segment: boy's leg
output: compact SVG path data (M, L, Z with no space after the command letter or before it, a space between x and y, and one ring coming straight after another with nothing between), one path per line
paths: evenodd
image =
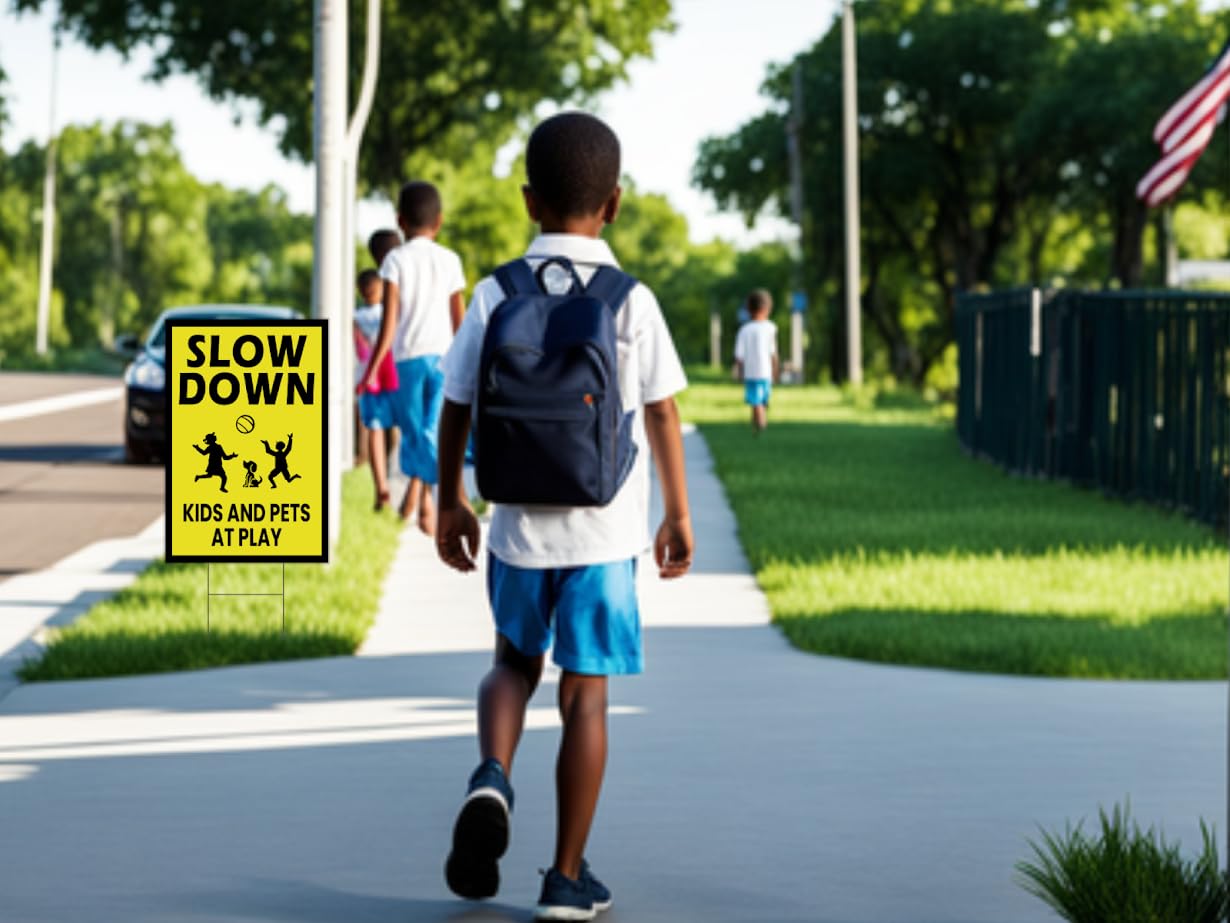
M584 675L565 671L562 675L559 690L559 710L564 724L556 770L557 796L557 838L554 867L570 879L579 879L584 851L596 808L604 773L607 754L607 677Z
M498 634L497 639L494 665L480 683L478 705L479 741L481 755L484 760L494 758L500 763L506 774L510 774L513 758L523 730L526 707L538 684L543 668L544 657L540 655L531 657L521 653L504 635Z
M415 408L419 406L421 385L417 359L397 361L398 389L392 396L394 407L394 419L400 432L399 448L399 466L402 473L410 479L400 507L400 513L403 519L409 519L414 513L419 503L420 487L411 462L415 449L415 436L417 429Z
M467 899L481 899L495 895L499 886L498 861L507 849L513 794L508 775L523 728L526 706L538 683L543 665L543 654L549 645L550 586L547 572L510 567L489 556L488 590L498 633L494 663L479 687L479 742L483 760L470 779L468 795L454 826L452 848L445 865L445 877L451 891ZM515 635L521 648L510 638Z
M426 534L435 535L435 513L432 489L437 479L438 459L438 426L443 404L443 387L444 377L439 368L439 356L424 357L425 371L422 392L422 411L419 447L419 454L416 461L423 484L419 508L419 528Z
M376 508L381 509L388 500L388 488L386 468L385 441L385 430L377 428L367 428L367 459L372 471L376 496Z

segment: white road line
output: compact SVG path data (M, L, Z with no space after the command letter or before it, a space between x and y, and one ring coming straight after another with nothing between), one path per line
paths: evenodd
M0 407L0 423L63 411L120 399L124 393L124 387L109 387L87 391L77 392L23 402Z

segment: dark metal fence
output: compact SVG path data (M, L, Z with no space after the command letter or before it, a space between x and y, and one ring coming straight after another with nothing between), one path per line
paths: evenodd
M959 359L958 434L968 451L993 459L1016 473L1062 479L1177 509L1216 525L1227 522L1227 479L1230 474L1230 379L1230 294L1181 292L1091 292L1024 289L984 295L962 295L958 300L956 318Z

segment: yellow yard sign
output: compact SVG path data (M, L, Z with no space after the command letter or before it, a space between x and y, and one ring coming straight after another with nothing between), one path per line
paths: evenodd
M302 562L327 560L326 331L324 320L170 320L166 321L167 422L166 515L166 560L170 562Z

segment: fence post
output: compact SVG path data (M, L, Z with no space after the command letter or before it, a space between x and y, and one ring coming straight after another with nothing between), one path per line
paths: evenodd
M710 366L715 369L721 369L721 317L719 311L711 311L710 318Z

